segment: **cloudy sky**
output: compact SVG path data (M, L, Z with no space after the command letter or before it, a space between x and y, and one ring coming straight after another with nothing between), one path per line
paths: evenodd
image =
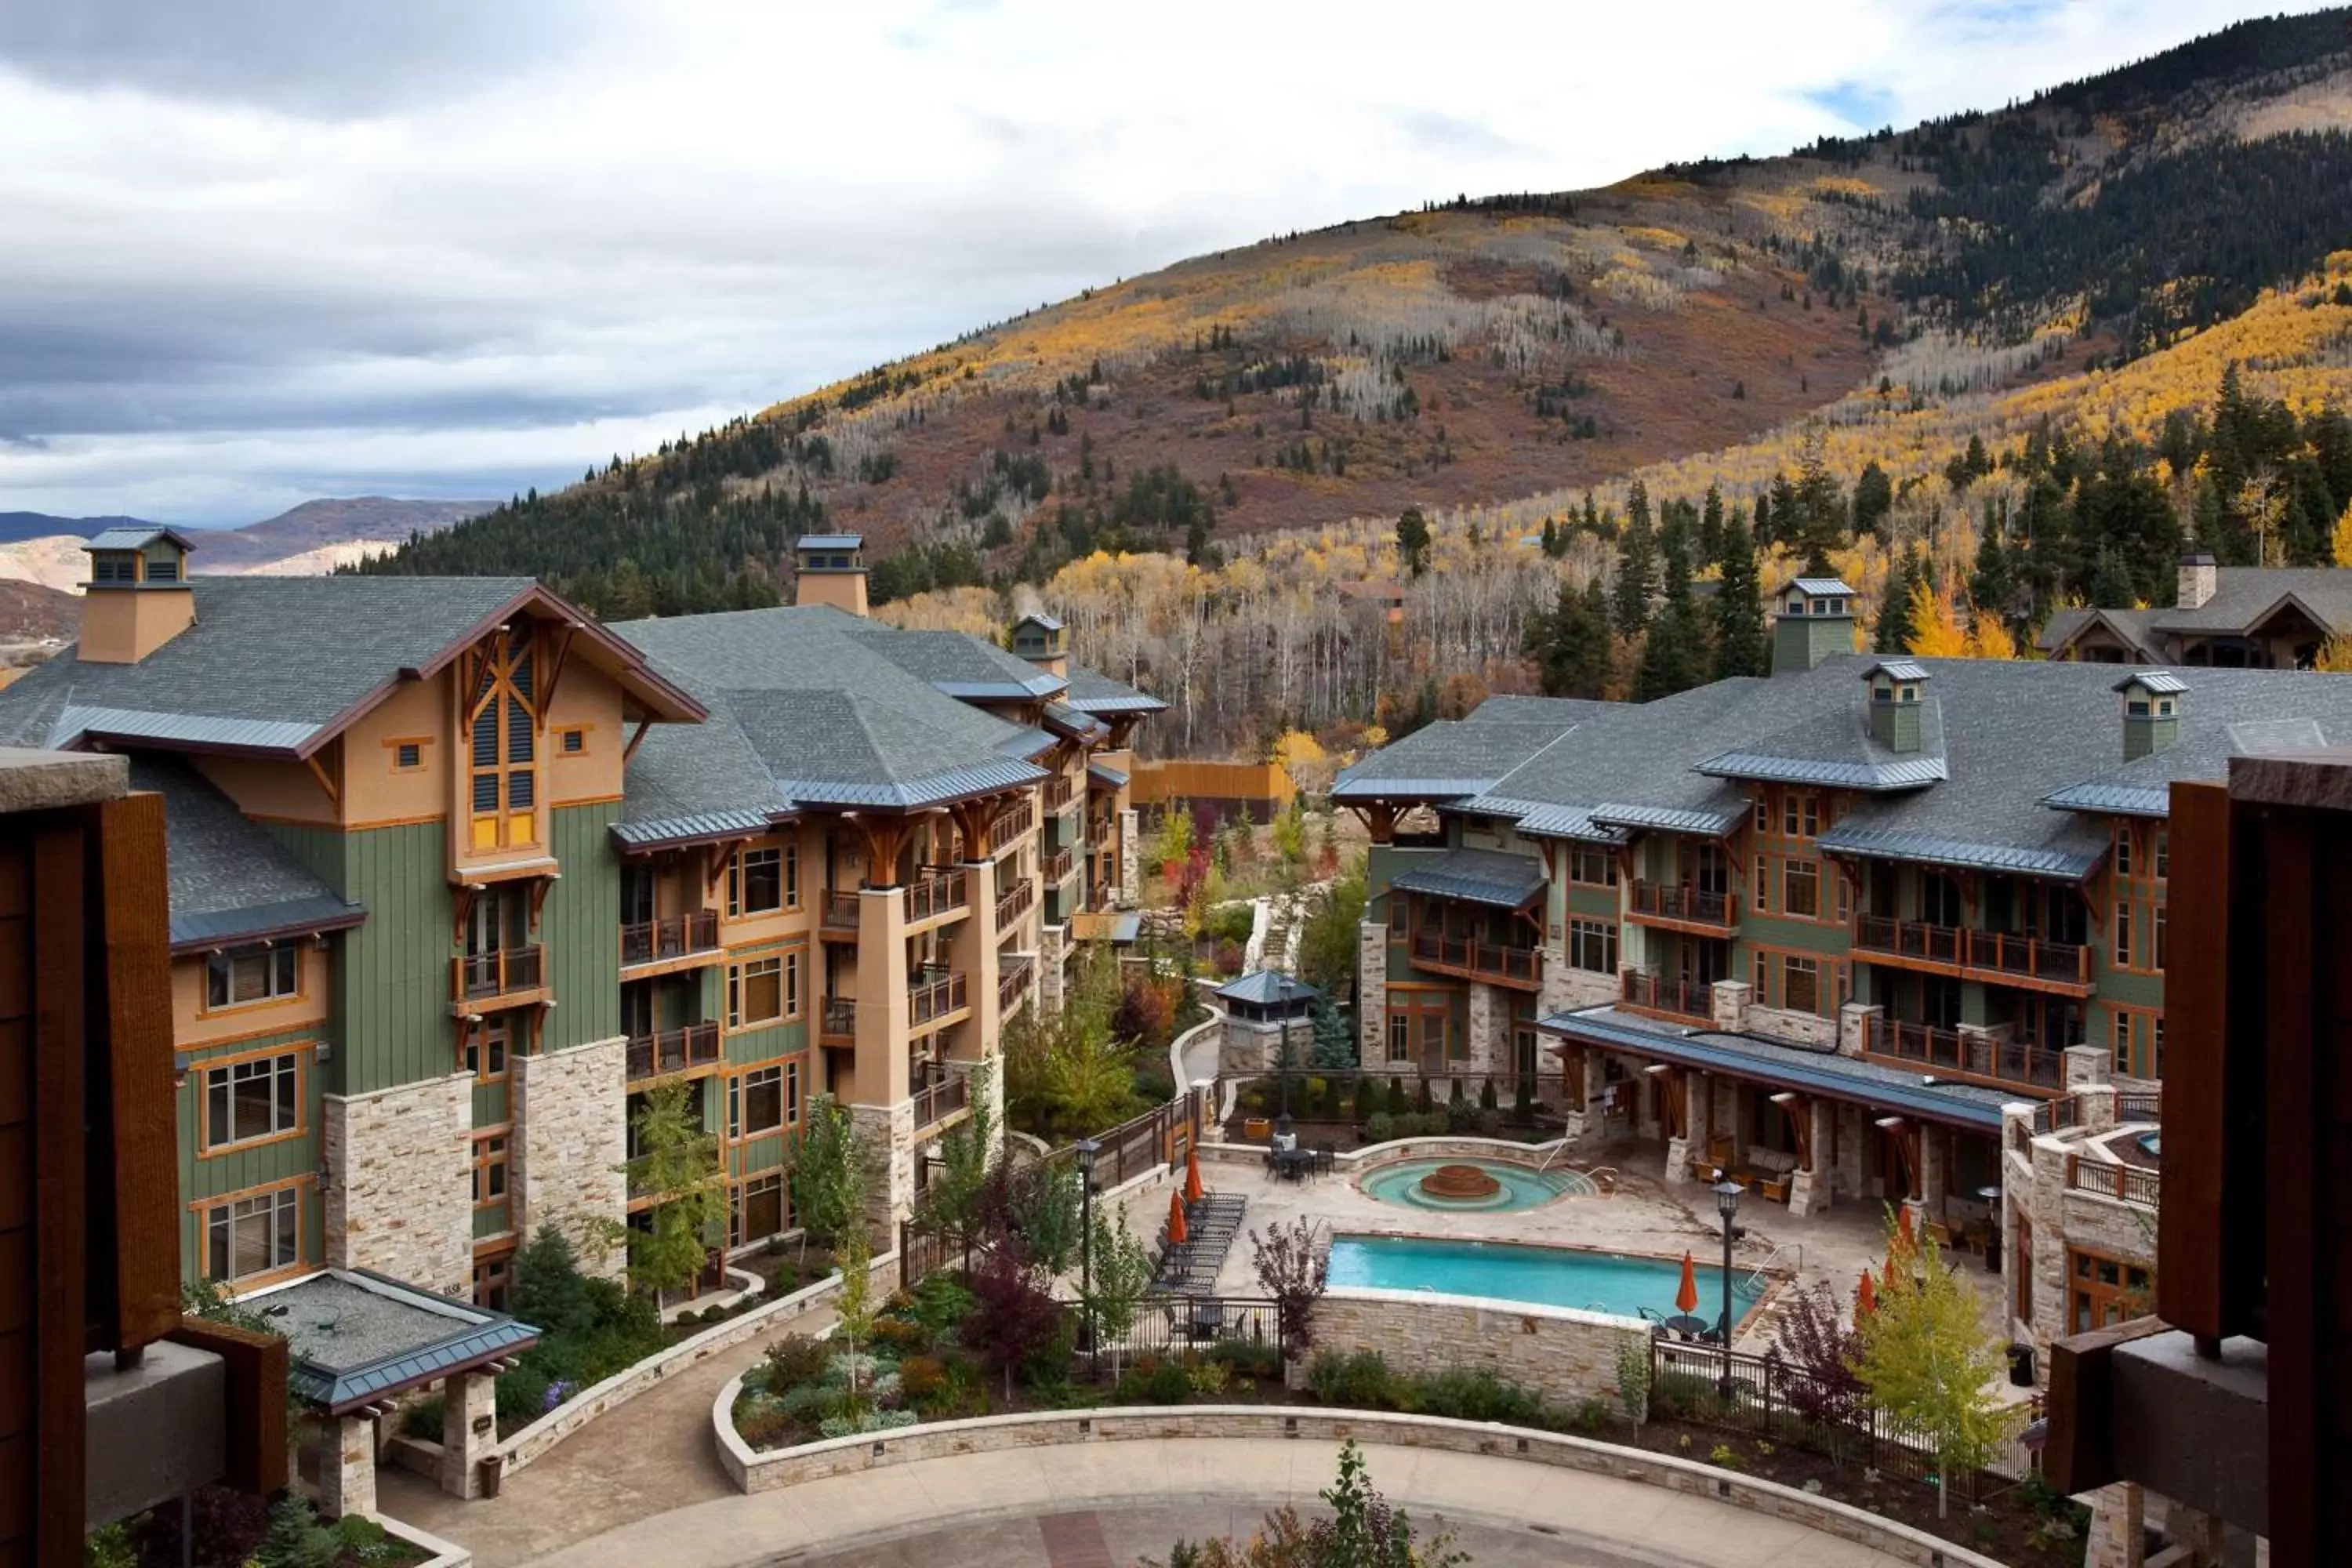
M973 325L1201 251L1466 192L1591 186L1672 158L1781 151L1822 134L1987 105L2162 48L2262 8L2250 0L1718 0L1416 4L1198 0L1170 6L1059 0L0 0L0 510L129 514L189 523L252 521L314 495L503 496L951 336Z

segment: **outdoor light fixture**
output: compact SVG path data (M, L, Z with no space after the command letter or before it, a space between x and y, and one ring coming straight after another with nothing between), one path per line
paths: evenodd
M1091 1352L1094 1347L1091 1313L1091 1205L1094 1193L1093 1171L1100 1145L1097 1140L1080 1139L1074 1147L1081 1179L1082 1199L1081 1249L1081 1335L1085 1349Z
M1724 1355L1719 1394L1727 1407L1731 1395L1733 1309L1733 1246L1736 1229L1735 1221L1745 1189L1741 1184L1730 1179L1728 1172L1718 1166L1717 1181L1711 1187L1722 1222L1723 1249L1721 1341Z

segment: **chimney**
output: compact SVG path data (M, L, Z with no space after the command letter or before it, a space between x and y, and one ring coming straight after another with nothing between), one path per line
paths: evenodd
M1776 596L1772 674L1801 673L1817 667L1827 658L1852 654L1853 647L1855 591L1837 579L1799 577L1789 582Z
M2208 551L2193 547L2181 556L2178 568L2176 604L2179 608L2194 610L2210 601L2218 590L2218 568L2214 556ZM2128 606L2099 606L2106 608L2117 608Z
M1869 729L1872 739L1882 747L1897 753L1915 753L1920 750L1922 694L1929 672L1913 660L1888 658L1874 662L1864 672L1868 688Z
M1041 613L1033 613L1018 618L1012 629L1012 650L1020 657L1057 678L1068 678L1067 634L1060 620Z
M803 535L796 542L797 574L794 601L798 605L827 605L863 618L868 615L866 572L862 560L863 538L859 533Z
M92 558L76 656L81 661L134 665L195 622L195 606L185 568L185 556L194 546L188 539L169 528L116 528L100 532L83 547Z
M2126 678L2112 689L2124 698L2124 758L2127 763L2170 748L2178 739L2179 697L2188 688L2177 676L2164 670L2146 670Z

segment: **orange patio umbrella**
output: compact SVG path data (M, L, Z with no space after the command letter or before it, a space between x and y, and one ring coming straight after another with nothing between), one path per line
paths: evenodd
M1694 1313L1699 1300L1692 1255L1686 1251L1682 1266L1681 1280L1675 1300L1679 1312L1687 1315Z
M1204 1191L1201 1177L1197 1154L1197 1146L1188 1146L1186 1159L1186 1173L1183 1188L1184 1202L1196 1205L1203 1198Z
M1865 1269L1861 1277L1856 1298L1856 1318L1870 1316L1875 1310L1875 1289L1873 1275Z
M1184 1245L1188 1239L1188 1230L1181 1193L1171 1192L1170 1211L1167 1227L1167 1237L1170 1245Z

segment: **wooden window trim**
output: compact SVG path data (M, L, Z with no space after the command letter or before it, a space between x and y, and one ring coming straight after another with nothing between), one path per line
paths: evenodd
M198 1273L232 1299L316 1271L320 1264L304 1255L312 1207L318 1202L315 1173L307 1173L190 1200L184 1206L196 1216ZM289 1188L297 1194L296 1236L297 1259L289 1265L235 1279L219 1279L208 1274L210 1209Z
M512 1126L511 1122L473 1130L470 1136L470 1170L481 1187L488 1187L487 1172L498 1166L506 1170L505 1190L486 1197L477 1197L472 1205L472 1212L478 1213L505 1205L511 1205L514 1199L513 1163L514 1152ZM490 1157L486 1146L495 1141L503 1141L506 1146L496 1159Z
M314 1041L303 1040L206 1058L190 1065L189 1082L194 1093L198 1158L209 1158L218 1154L241 1153L306 1135L310 1130L308 1114L308 1100L315 1048ZM288 1055L294 1056L296 1126L257 1138L214 1143L210 1139L209 1096L211 1072L250 1061Z
M396 774L412 774L426 772L426 753L425 749L433 743L434 737L427 735L403 735L385 738L382 743L386 752L388 771ZM403 764L400 760L400 752L406 747L417 748L418 759L415 764Z
M245 943L203 954L199 978L199 1016L207 1017L231 1014L250 1013L268 1008L291 1006L309 1000L310 964L304 959L311 944L297 940L273 943ZM210 999L210 965L215 955L234 960L237 955L257 950L274 954L289 951L295 954L295 988L291 993L271 995L247 1002L231 1001L215 1005Z
M592 732L598 727L593 723L580 722L556 725L551 731L554 738L554 756L559 760L578 760L593 754ZM574 750L569 742L573 736L579 737L579 746Z
M730 1033L745 1032L770 1027L789 1021L784 972L786 953L781 950L732 961L728 964L725 1029ZM750 1020L743 1014L743 1002L747 993L745 984L752 970L770 963L776 965L777 1003L779 1010L774 1016Z

